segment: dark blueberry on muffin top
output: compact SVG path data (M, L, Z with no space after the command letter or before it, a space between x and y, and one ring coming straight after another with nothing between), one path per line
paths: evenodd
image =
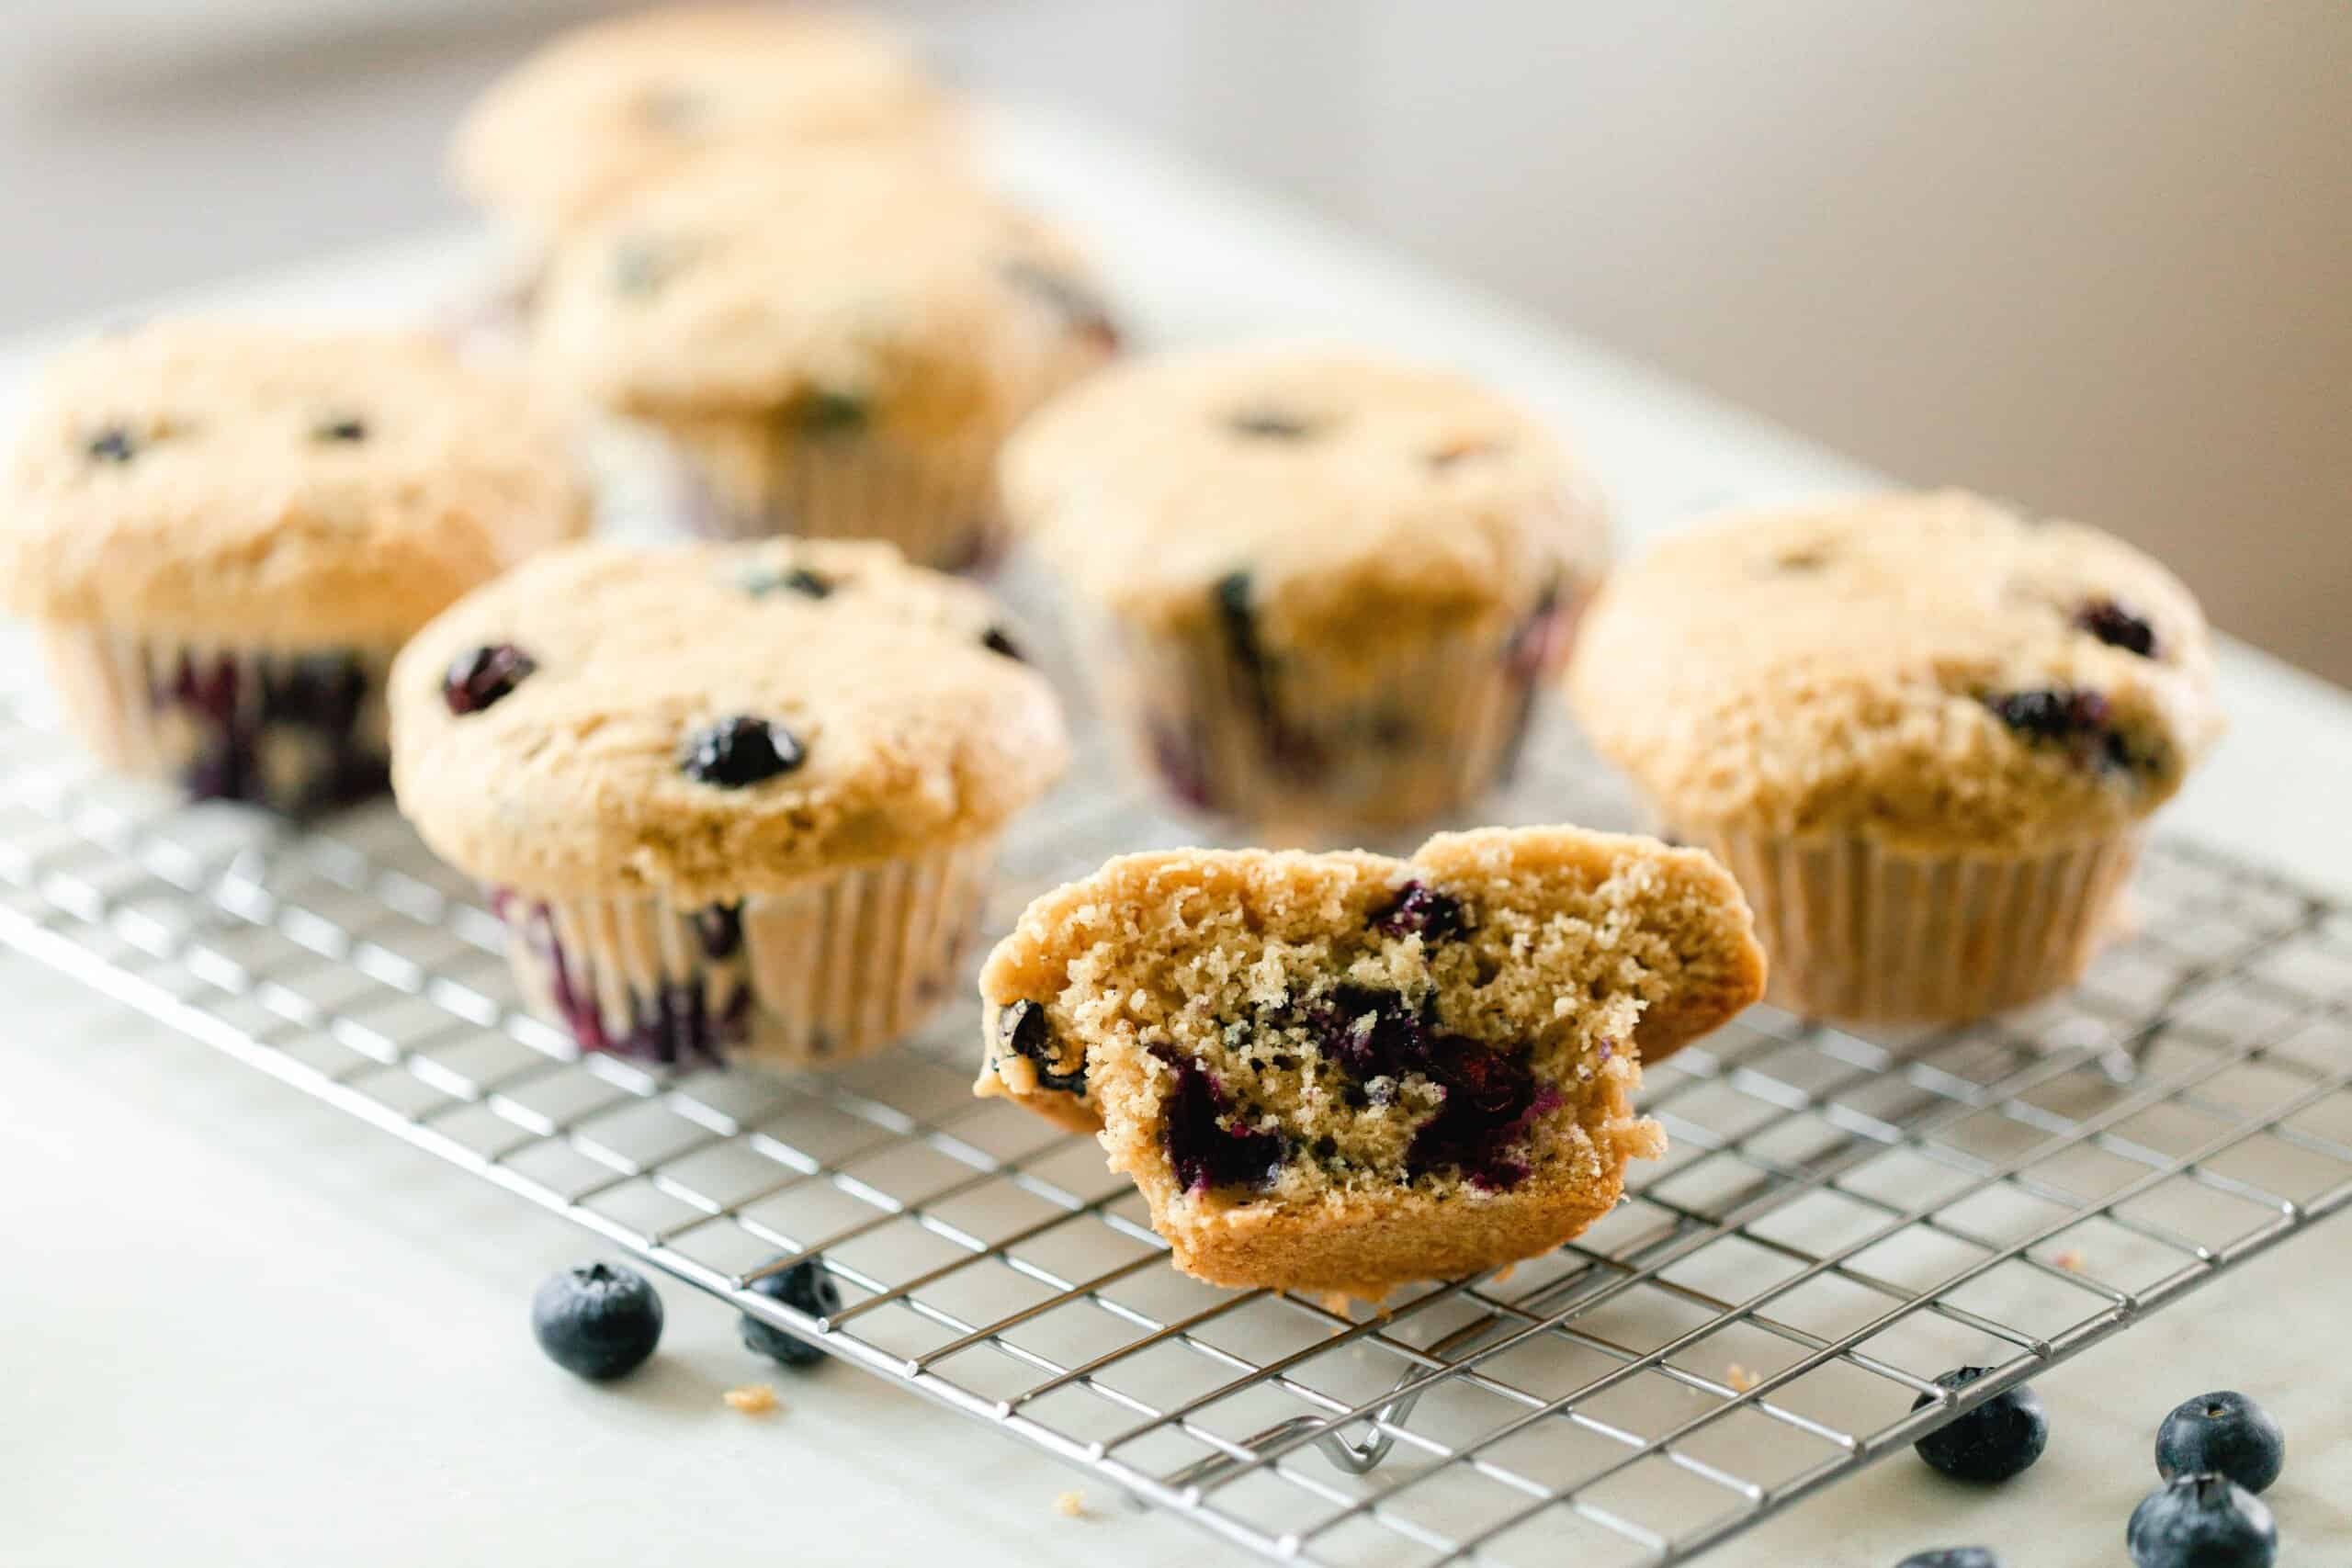
M445 675L442 693L450 714L462 716L485 710L510 694L537 666L529 655L511 643L480 647L455 659Z
M804 761L805 750L788 730L756 716L736 716L722 719L690 737L680 763L683 772L697 782L723 788L744 788L792 771Z
M86 455L94 460L120 464L129 462L137 453L140 445L128 429L119 425L106 428L91 438L85 446Z
M355 444L366 440L368 429L364 421L355 417L343 416L323 421L312 428L312 439L322 444Z
M2088 602L2075 615L2075 625L2103 643L2143 657L2154 657L2157 647L2154 632L2148 621L2128 610L2109 597Z

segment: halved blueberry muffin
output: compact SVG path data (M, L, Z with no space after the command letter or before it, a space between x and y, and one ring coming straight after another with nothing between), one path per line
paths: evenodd
M2112 925L2145 825L2221 735L2210 636L2196 600L2165 568L2116 538L2078 524L2026 517L1976 496L1950 491L1880 496L1726 517L1669 538L1613 577L1596 602L1567 679L1572 704L1600 750L1634 776L1670 833L1721 855L1754 901L1773 968L1773 1001L1815 1016L1883 1021L1956 1021L2024 1004L2074 982Z
M401 807L436 852L489 887L526 999L592 1049L671 1065L743 1059L782 1066L826 1065L881 1048L911 1029L959 983L1002 828L1059 775L1068 746L1051 687L1019 658L989 596L970 584L915 568L881 543L775 541L646 550L597 543L551 553L469 596L418 634L393 668L394 788Z
M1626 1158L1661 1153L1663 1134L1631 1108L1641 1066L1722 1023L1761 993L1764 964L1739 888L1710 856L1646 840L1561 827L1441 834L1407 861L1361 852L1179 851L1125 857L1033 903L982 970L989 1054L976 1092L1008 1096L1065 1126L1098 1129L1113 1167L1134 1176L1181 1268L1210 1282L1377 1295L1404 1281L1473 1271L1538 1254L1574 1235L1617 1201Z

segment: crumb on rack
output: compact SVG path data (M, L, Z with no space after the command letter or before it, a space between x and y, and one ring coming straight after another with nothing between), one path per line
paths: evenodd
M1065 1517L1077 1518L1084 1517L1086 1512L1085 1495L1082 1491L1072 1490L1058 1494L1054 1502L1055 1512Z
M752 1384L728 1390L723 1396L727 1404L737 1412L751 1416L760 1416L772 1413L779 1407L773 1386L765 1384Z
M2068 1248L2056 1253L2052 1260L2055 1267L2072 1273L2084 1273L2087 1268L2086 1259L2081 1249Z
M1736 1393L1744 1393L1757 1387L1761 1379L1740 1364L1734 1362L1727 1367L1726 1382Z

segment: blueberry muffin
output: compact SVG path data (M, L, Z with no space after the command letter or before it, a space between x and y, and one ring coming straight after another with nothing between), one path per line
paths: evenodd
M467 597L421 632L393 668L393 779L399 805L438 854L489 886L526 1001L593 1049L672 1065L743 1058L787 1066L842 1061L888 1043L914 1027L956 978L981 904L1000 829L1058 776L1068 750L1057 703L976 588L913 568L882 544L774 542L645 550L593 543L550 553Z
M296 814L343 805L382 790L386 763L384 680L393 653L408 635L460 595L537 549L577 535L589 522L589 500L568 467L563 434L518 383L463 367L442 344L420 335L313 335L254 325L175 321L103 338L62 355L36 387L0 507L0 573L10 610L37 623L68 717L103 761L125 771L176 779L190 795L251 801Z
M1007 1096L1068 1127L1098 1129L1113 1167L1134 1177L1182 1269L1213 1283L1378 1296L1401 1282L1474 1271L1540 1254L1576 1235L1617 1201L1626 1159L1663 1152L1663 1134L1631 1109L1642 1066L1719 1025L1760 994L1764 966L1738 887L1712 858L1650 840L1562 827L1441 834L1404 862L1363 852L1181 851L1125 857L1033 903L982 969L988 1053L977 1093Z
M992 467L1005 434L1039 401L1102 362L1117 339L1079 256L1048 227L936 168L902 159L845 154L782 165L718 158L617 211L559 251L540 308L537 349L548 376L605 411L658 432L680 459L689 525L725 536L797 536L885 537L922 565L965 568L994 555L999 530Z
M2111 919L2148 819L2220 735L2208 630L2195 600L2160 564L2079 524L2030 520L1964 493L1905 494L1735 517L1673 537L1611 581L1589 617L1568 684L1575 709L1601 750L1634 776L1671 833L1716 852L1747 888L1773 962L1774 1000L1806 1014L1868 1021L1958 1021L2029 1002L2077 978Z
M1288 841L1408 828L1472 801L1509 771L1536 697L1559 661L1606 553L1606 515L1597 486L1538 420L1472 382L1444 372L1341 352L1272 348L1184 353L1122 367L1056 400L1008 447L1001 470L1012 524L1068 581L1104 703L1146 772L1173 801Z
M452 176L467 196L537 245L575 228L620 197L662 183L713 150L737 150L771 161L785 161L808 149L883 145L952 156L955 115L904 39L878 23L849 17L768 7L683 6L594 23L559 36L492 86L464 118L451 144Z

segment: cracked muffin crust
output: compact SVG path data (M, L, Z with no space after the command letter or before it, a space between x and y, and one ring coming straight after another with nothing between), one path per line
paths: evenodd
M976 1093L1007 1096L1067 1127L1098 1129L1113 1166L1135 1178L1182 1269L1212 1282L1378 1295L1396 1283L1492 1267L1555 1247L1615 1203L1626 1158L1660 1153L1662 1134L1631 1110L1640 1067L1732 1017L1760 992L1764 970L1738 888L1709 856L1634 838L1550 827L1439 835L1408 861L1363 853L1180 851L1124 857L1034 903L982 969L988 1054Z
M1566 682L1573 707L1602 752L1634 777L1671 831L1717 852L1747 888L1774 961L1775 999L1806 1011L1876 1020L1958 1019L2019 1004L2071 982L2094 951L2134 856L2139 829L2220 737L2209 633L2196 602L2164 567L2116 539L2075 523L2033 521L1964 492L1891 495L1733 517L1673 536L1614 577L1598 599Z
M1055 400L1012 440L1001 467L1012 524L1067 581L1084 613L1095 671L1146 768L1179 803L1289 835L1410 826L1471 798L1508 770L1537 691L1555 670L1606 551L1606 509L1589 475L1537 419L1463 376L1344 350L1264 346L1172 354L1112 370Z

